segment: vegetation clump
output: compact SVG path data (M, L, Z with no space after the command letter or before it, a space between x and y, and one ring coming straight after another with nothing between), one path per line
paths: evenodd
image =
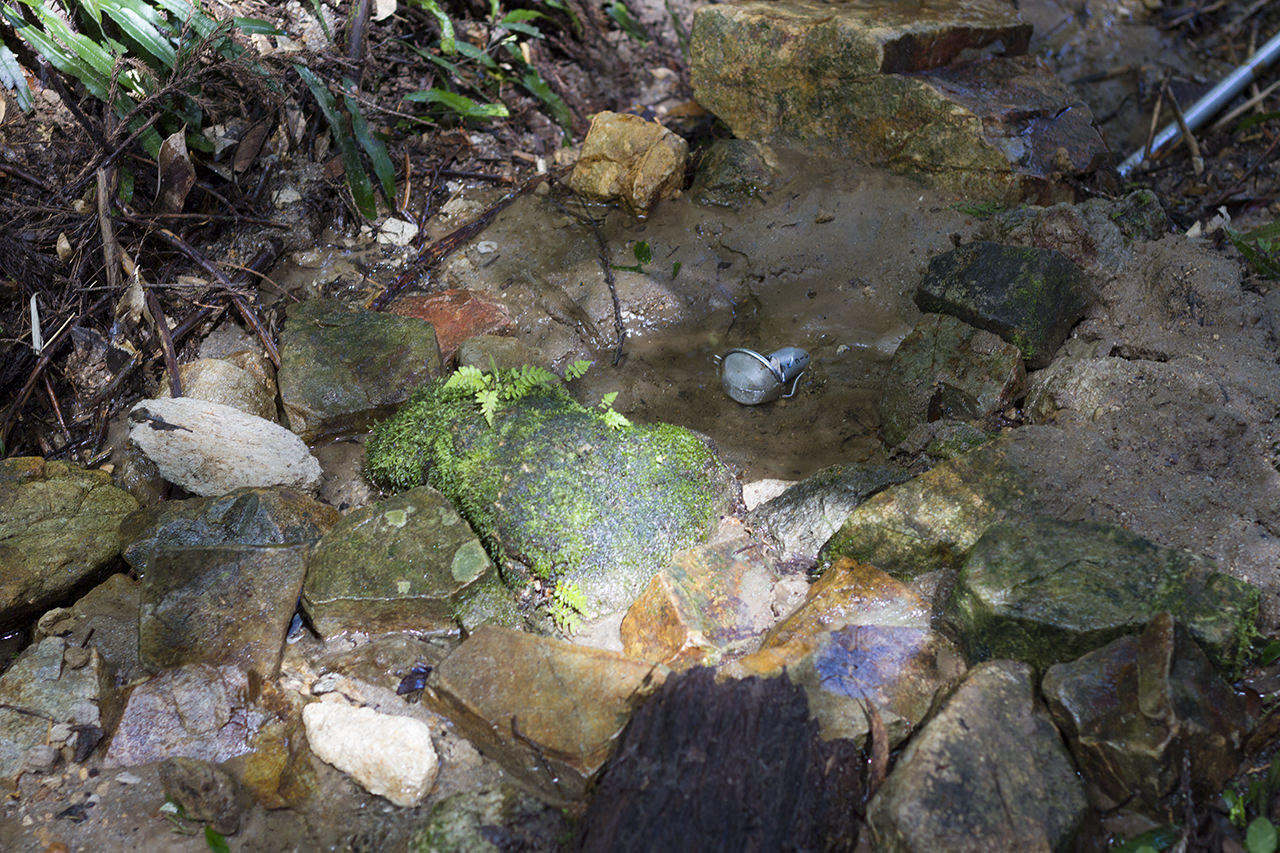
M562 631L571 632L582 617L617 609L638 594L673 552L702 540L734 497L733 477L702 439L677 426L631 424L611 407L613 394L592 409L578 404L551 372L527 365L519 369L483 372L471 367L422 387L396 416L375 428L367 447L367 469L373 481L399 491L427 482L447 496L476 531L509 583L523 581L542 595L548 611ZM565 372L568 379L580 376L588 364L580 361Z

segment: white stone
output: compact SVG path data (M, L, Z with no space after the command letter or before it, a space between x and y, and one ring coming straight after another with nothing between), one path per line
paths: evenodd
M312 491L318 486L322 467L299 437L275 423L222 404L182 397L141 401L130 411L130 441L156 465L162 477L196 495L218 496L240 487L265 487L281 485Z
M426 724L416 719L379 713L369 708L357 707L339 702L321 701L307 705L302 712L309 746L316 756L352 777L371 793L384 797L400 807L416 806L430 790L438 773L438 759Z

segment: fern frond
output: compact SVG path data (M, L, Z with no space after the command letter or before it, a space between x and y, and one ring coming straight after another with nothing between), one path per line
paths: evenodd
M593 362L585 360L576 360L564 370L564 379L567 381L575 380L583 376L592 365Z

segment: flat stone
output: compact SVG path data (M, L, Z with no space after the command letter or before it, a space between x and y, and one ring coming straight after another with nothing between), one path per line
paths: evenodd
M413 294L402 297L393 304L390 310L397 315L417 318L430 323L436 334L443 364L452 364L462 342L479 335L515 335L516 323L506 306L467 290L449 289L431 294Z
M111 576L67 608L56 608L47 612L38 620L33 639L36 643L49 636L63 637L69 644L83 648L96 648L117 684L128 685L149 675L141 667L138 654L138 616L140 605L140 583L124 572Z
M1164 797L1178 788L1182 779L1184 755L1190 758L1192 789L1196 796L1212 797L1219 793L1238 769L1241 747L1250 724L1238 695L1216 672L1197 644L1167 611L1154 616L1140 635L1122 637L1071 662L1050 666L1041 685L1049 710L1064 735L1080 769L1104 809L1128 802L1136 795L1144 806L1155 811Z
M1087 809L1084 791L1059 734L1036 701L1030 666L1010 661L992 661L975 667L923 729L913 737L866 810L872 849L903 851L1068 850Z
M689 60L691 80L697 102L728 124L737 138L793 146L911 174L964 197L1008 204L1030 195L1045 200L1063 192L1061 175L1087 171L1106 148L1088 109L1037 60L1015 55L1025 51L1031 31L1008 2L940 2L924 6L882 2L821 3L814 0L709 4L694 11Z
M964 673L964 658L952 642L931 629L931 606L911 589L877 569L845 559L839 561L812 586L804 603L770 630L758 651L741 659L725 671L732 675L777 676L784 671L806 691L813 716L819 721L824 738L849 738L864 744L869 730L868 702L874 703L893 745L903 742L928 713L937 691Z
M0 630L9 631L65 598L78 585L92 582L120 553L116 531L122 519L137 508L137 500L111 484L110 476L103 471L79 469L60 462L47 462L37 457L18 457L0 460Z
M278 384L289 428L308 441L323 433L361 430L392 413L422 383L441 374L442 367L438 343L431 325L419 319L386 313L351 309L336 300L314 299L291 306L281 333Z
M966 422L983 422L1009 406L1022 392L1026 379L1022 353L1016 346L1006 343L993 333L976 328L952 316L926 313L894 352L887 374L896 378L885 385L878 407L882 434L887 445L896 445L905 440L916 426L945 419Z
M276 423L221 404L184 397L141 401L130 410L130 442L155 464L162 477L194 494L205 496L220 495L242 487L286 486L312 491L317 488L322 471L318 462L298 437Z
M52 724L70 724L76 732L74 746L80 761L86 758L106 731L111 728L119 714L118 699L109 671L95 649L84 650L58 637L48 637L26 648L0 677L0 786L13 787L32 748L48 743Z
M396 805L407 808L418 805L430 790L439 771L439 764L431 739L431 729L420 720L380 713L369 708L353 706L341 701L324 701L308 704L302 711L309 746L317 757L351 776L371 793L384 797Z
M633 698L665 679L667 668L605 651L578 646L553 639L486 625L479 628L431 673L422 701L432 709L450 718L462 734L533 791L554 804L580 800L590 779L601 769L627 719Z
M456 615L466 598L480 586L501 582L482 544L448 499L428 485L412 489L346 515L316 544L309 563L302 602L312 626L326 639L347 631L384 632L392 631L443 632L456 631Z
M1163 610L1171 611L1206 648L1215 665L1234 678L1256 631L1260 592L1249 584L1215 571L1212 562L1177 549L1164 548L1118 527L1090 522L1064 522L1051 519L1026 518L992 525L974 545L960 571L944 614L972 659L1013 658L1042 669L1054 663L1068 661L1125 634L1138 633L1151 617Z
M921 311L949 314L972 326L992 332L1017 347L1032 369L1045 367L1093 302L1093 287L1084 272L1062 253L1051 249L973 242L932 258L926 275L914 298Z
M252 750L251 738L271 716L252 706L249 697L249 682L243 671L233 666L214 667L203 664L194 664L166 671L137 686L131 693L105 758L104 766L117 767L147 764L170 757L183 756L219 763Z
M591 198L603 201L621 200L634 214L644 216L657 201L677 195L683 183L688 147L684 139L656 122L650 122L638 116L602 111L594 116L568 183L576 191Z
M285 639L304 582L308 545L273 546L212 545L157 548L151 553L147 572L142 579L138 625L140 662L153 672L189 664L234 665L271 680L278 672Z
M743 648L773 623L773 588L778 579L777 568L758 543L751 539L740 522L726 523L713 541L674 554L670 566L658 573L629 609L619 628L624 651L629 657L662 663L679 671L697 665L716 665L724 654Z

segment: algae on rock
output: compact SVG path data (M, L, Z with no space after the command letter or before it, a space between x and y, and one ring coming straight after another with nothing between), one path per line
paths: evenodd
M703 540L740 496L736 480L705 440L685 429L665 424L621 425L604 410L584 408L556 383L529 381L529 371L501 371L496 384L500 393L481 402L465 384L437 381L424 386L393 418L376 427L367 445L367 469L376 483L403 490L427 481L450 499L473 527L510 581L512 568L529 570L551 594L552 613L564 627L567 606L588 617L627 607L674 552Z

